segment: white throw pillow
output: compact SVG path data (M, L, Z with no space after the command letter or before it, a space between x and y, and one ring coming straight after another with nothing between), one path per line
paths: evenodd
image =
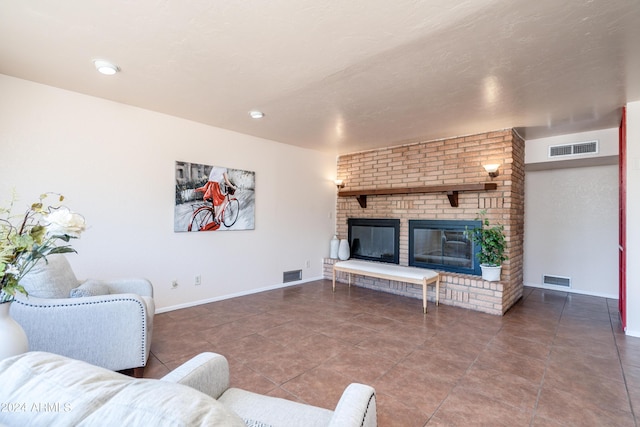
M72 298L88 297L95 296L106 295L110 294L110 290L109 286L99 280L89 279L84 282L79 286L71 290L69 296Z
M64 255L57 254L48 256L46 260L39 260L33 268L20 280L20 284L25 288L29 295L40 298L68 298L70 291L78 286L78 281L68 261Z

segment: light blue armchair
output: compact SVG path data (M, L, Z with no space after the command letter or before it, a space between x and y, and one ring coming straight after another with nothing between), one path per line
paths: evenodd
M44 351L58 354L116 371L133 369L134 376L141 376L149 355L155 310L152 284L145 279L96 280L78 281L65 255L52 255L47 257L48 263L41 261L20 282L28 292L28 297L19 293L11 307L11 315L25 330L31 351Z

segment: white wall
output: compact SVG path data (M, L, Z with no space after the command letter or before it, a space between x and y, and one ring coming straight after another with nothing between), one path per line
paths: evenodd
M528 165L539 163L567 163L566 157L560 157L548 158L549 146L571 144L597 140L599 141L598 148L598 153L592 154L585 154L571 157L578 159L603 158L601 157L617 156L619 148L618 139L618 128L611 128L599 130L570 134L560 135L548 138L532 139L526 140L525 149L525 163Z
M557 290L566 288L543 285L542 274L570 277L572 281L571 291L613 298L618 298L618 168L614 165L527 172L525 181L524 284L528 286L542 286Z
M524 284L612 298L618 298L618 165L587 166L593 162L549 162L548 167L540 167L546 157L549 146L599 139L600 143L600 157L617 156L618 129L607 129L599 131L582 133L526 141L525 152L526 173L525 182ZM572 278L571 289L543 284L542 274ZM536 170L529 169L532 164L536 164Z
M303 281L322 277L322 258L328 255L329 241L334 231L335 197L335 157L209 126L129 106L0 75L0 204L8 201L14 187L25 206L47 191L64 193L70 208L84 215L90 227L74 245L80 254L69 256L78 278L100 277L145 276L154 283L157 307L166 309L282 285L282 271L303 269ZM256 171L255 231L173 233L175 160ZM194 286L195 275L202 275L202 286ZM173 278L179 281L178 290L169 289Z
M640 225L638 221L640 215L640 101L627 104L627 135L626 139L627 147L627 205L627 233L626 238L627 298L626 303L627 325L626 334L640 338Z

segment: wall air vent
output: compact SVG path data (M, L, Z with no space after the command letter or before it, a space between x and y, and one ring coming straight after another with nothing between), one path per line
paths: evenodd
M302 278L302 270L296 270L292 271L288 271L283 273L283 283L284 283L301 280Z
M560 286L564 287L571 288L571 278L567 277L556 276L550 275L543 275L543 284L550 285Z
M549 146L548 158L568 156L574 156L588 154L598 154L598 140L594 140L592 141L582 142L578 143L561 145Z

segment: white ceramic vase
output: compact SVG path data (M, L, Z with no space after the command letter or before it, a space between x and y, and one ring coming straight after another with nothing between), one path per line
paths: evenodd
M338 258L339 246L339 240L336 235L334 235L330 243L330 258L332 259L336 259Z
M0 360L13 356L24 353L28 351L28 342L27 337L23 329L10 315L11 302L6 302L4 303L0 303Z
M350 251L349 244L347 239L341 239L339 243L338 256L339 260L346 260L350 258Z

